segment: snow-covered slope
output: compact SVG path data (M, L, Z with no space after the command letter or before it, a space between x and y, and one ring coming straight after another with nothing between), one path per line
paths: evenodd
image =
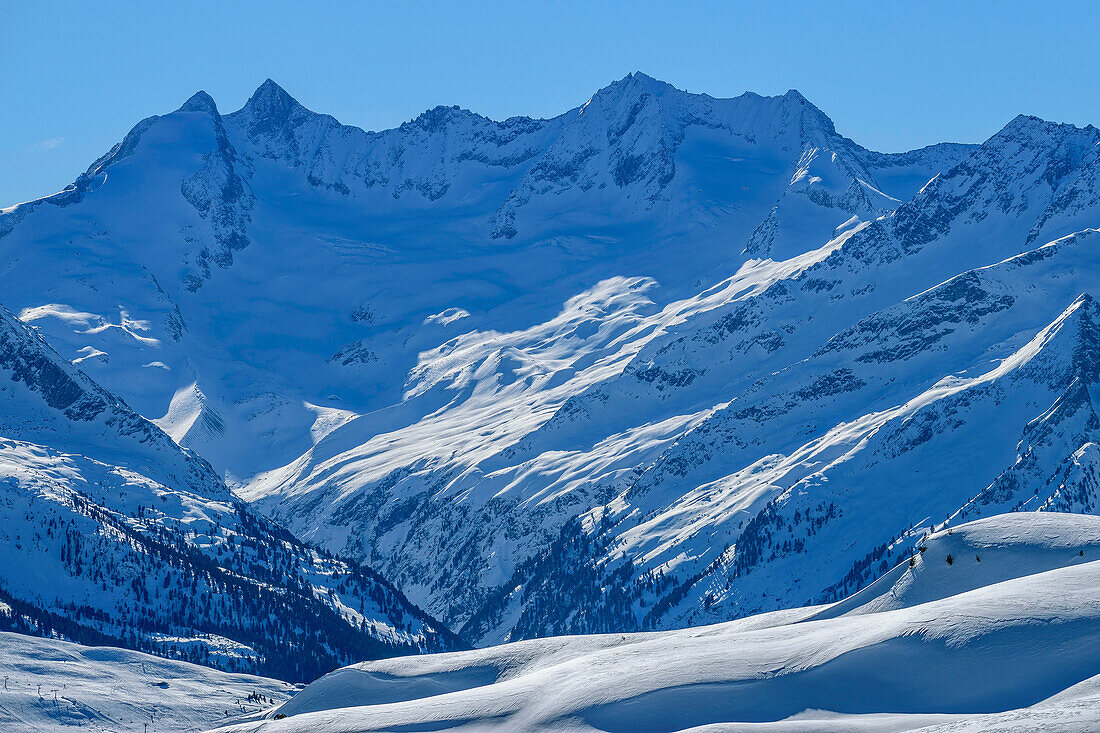
M981 146L941 145L901 154L873 153L838 134L828 117L797 93L714 100L634 73L554 119L493 121L457 108L437 108L392 131L365 132L304 108L270 80L237 112L225 115L201 92L173 113L144 121L64 193L0 212L0 280L7 303L65 356L213 465L249 502L302 537L376 567L412 599L480 644L558 633L672 628L842 597L887 571L913 539L945 522L1018 509L1096 511L1096 431L1096 231L1100 223L1100 132L1020 116Z
M913 730L936 725L935 730L1030 730L1043 723L1052 730L1087 731L1100 724L1100 658L1094 653L1100 641L1100 517L1059 514L1000 516L925 537L911 564L905 562L879 584L837 605L774 612L708 627L644 634L556 637L474 651L355 665L328 675L254 721L226 727L225 731L516 730L674 731L706 726L705 730Z
M230 495L217 475L206 462L174 443L165 433L133 411L121 400L100 387L46 344L38 334L0 305L0 372L7 378L1 384L0 434L46 444L57 450L72 453L94 453L103 460L147 474L150 479L211 499L229 500Z
M117 648L83 646L64 641L0 632L0 676L4 677L0 695L0 727L10 733L58 733L75 730L109 733L147 730L151 733L180 733L201 731L266 709L284 701L296 690L288 683L261 677L221 672L209 668Z
M0 306L0 536L4 550L0 555L0 627L95 644L117 644L235 671L259 671L294 680L308 680L346 661L403 653L457 648L461 642L371 571L308 547L234 498L207 463L186 450L54 352L35 332Z

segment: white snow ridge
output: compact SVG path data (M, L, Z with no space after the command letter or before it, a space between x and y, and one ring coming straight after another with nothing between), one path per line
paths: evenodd
M457 107L437 107L394 129L370 133L304 107L270 79L229 115L202 91L168 114L146 118L59 194L0 210L0 675L0 729L303 731L431 730L674 731L1100 730L1100 131L1019 116L981 145L942 144L902 153L876 153L839 134L828 117L798 92L717 99L634 73L554 118L493 120Z

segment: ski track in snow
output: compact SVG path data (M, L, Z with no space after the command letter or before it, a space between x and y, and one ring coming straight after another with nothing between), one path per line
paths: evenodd
M252 714L285 700L296 691L295 687L284 682L250 675L224 673L204 667L111 647L88 647L52 639L35 638L0 631L0 676L4 679L0 695L0 728L11 733L56 733L76 730L93 732L140 731L181 733L203 731L232 719Z

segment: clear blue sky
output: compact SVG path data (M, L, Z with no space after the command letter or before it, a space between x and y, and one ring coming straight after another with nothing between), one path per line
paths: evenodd
M715 2L394 2L379 4L352 2L29 2L0 0L0 206L48 194L63 187L145 116L173 110L199 88L210 92L224 113L235 109L269 75L307 106L370 130L394 126L437 104L458 104L498 119L517 114L551 116L584 102L596 89L637 69L689 90L731 97L748 89L770 95L796 88L832 117L840 131L868 147L892 152L945 140L981 142L1020 112L1081 125L1100 122L1100 3L1090 2Z

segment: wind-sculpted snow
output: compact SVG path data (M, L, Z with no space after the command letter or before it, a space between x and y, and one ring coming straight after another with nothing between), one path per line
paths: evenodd
M305 108L269 79L238 112L224 115L200 92L176 112L144 121L65 193L0 211L5 302L68 359L207 461L255 507L332 551L369 562L417 602L480 644L557 633L663 629L838 598L865 586L941 523L1013 510L1097 510L1093 335L1098 199L1096 130L1019 117L981 146L945 144L899 154L872 153L840 135L827 117L798 93L715 100L633 73L555 118L494 121L459 108L438 107L391 131L366 132Z
M1093 650L1100 639L1100 570L1097 517L1053 515L1038 518L1010 515L964 525L925 538L919 551L875 585L839 604L775 612L711 626L661 633L547 638L474 651L355 665L330 674L254 721L228 726L225 731L513 730L679 731L707 725L707 730L909 730L931 725L981 728L981 722L1006 721L1005 730L1029 730L1038 720L1066 726L1055 729L1086 731L1100 722L1096 705L1100 663Z
M133 411L122 401L96 384L50 348L39 335L0 305L0 376L8 377L0 387L5 403L0 411L0 434L40 441L59 449L76 452L94 449L104 457L109 456L121 465L137 468L158 481L215 499L228 499L230 495L213 469L203 460L178 446L155 426Z
M1074 564L1088 562L1100 549L1100 521L1094 516L1049 512L1025 513L999 515L969 522L938 531L921 540L911 555L913 562L903 561L866 588L810 617L816 619L872 613L913 606L970 591L983 586L1032 575Z

